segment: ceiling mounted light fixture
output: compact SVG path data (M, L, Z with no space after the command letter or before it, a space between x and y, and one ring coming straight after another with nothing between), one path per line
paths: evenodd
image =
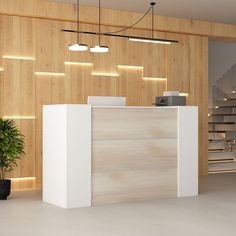
M88 45L84 44L80 44L79 41L80 43L80 33L79 33L77 35L77 42L79 43L69 45L69 50L72 51L87 51L88 49ZM80 3L79 1L81 0L77 0L77 29L78 33L80 30Z
M154 7L156 4L156 2L151 2L149 8L146 12L141 18L131 25L123 29L112 32L101 32L101 0L99 0L99 32L84 31L80 31L79 28L79 23L78 26L78 30L76 31L74 30L62 29L62 31L67 32L80 34L97 35L98 35L99 39L99 45L90 48L90 51L93 52L100 53L104 53L109 51L109 48L106 46L101 46L101 36L116 37L129 39L127 40L131 41L147 43L152 43L163 44L168 45L172 43L178 43L178 41L176 40L162 39L158 38L154 38ZM152 26L151 30L152 34L152 37L145 37L130 35L128 35L118 34L132 28L140 22L152 9ZM79 47L75 45L71 45L72 48L77 48ZM87 45L79 45L83 47L83 46L87 47Z
M69 50L72 51L87 51L88 49L88 45L84 44L80 44L76 43L78 44L73 44L69 45Z
M91 47L90 50L91 52L98 53L105 53L109 51L109 48L106 46L102 46L96 45L98 46Z
M90 52L97 53L105 53L109 51L109 48L106 46L101 46L101 0L99 0L99 34L98 32L99 40L99 45L97 45L93 47L90 48Z
M129 41L142 42L146 43L150 43L165 44L169 44L167 45L171 44L171 42L167 40L165 41L166 40L152 39L139 38L135 38L131 37L130 39L129 37Z

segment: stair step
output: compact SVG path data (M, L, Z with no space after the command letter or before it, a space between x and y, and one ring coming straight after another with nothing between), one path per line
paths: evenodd
M208 152L212 152L221 151L225 150L222 148L211 148L213 149L208 149Z
M234 152L228 151L227 151L223 149L224 150L222 150L208 151L208 154L221 154L219 155L224 154L230 154L228 153L233 154L234 154Z
M224 141L222 142L209 142L208 145L208 149L210 152L215 149L216 150L225 150L226 142Z
M218 106L218 108L216 109L223 108L236 108L236 105L231 105L233 106Z
M208 139L208 142L227 142L227 140L225 139Z
M229 125L233 125L236 123L234 122L208 122L208 124L218 124Z
M224 130L210 130L207 132L212 133L226 133L226 131Z
M236 159L233 157L227 157L219 158L221 157L217 158L211 157L213 158L209 158L208 161L233 161Z
M211 116L236 116L236 114L228 113L224 113L220 114L221 113L217 114L208 114Z
M210 172L214 171L213 172L217 171L218 172L227 171L231 171L236 169L236 162L234 161L230 162L218 163L209 163L209 170Z
M217 160L220 159L235 159L235 152L227 151L216 151L214 152L208 152L208 160L217 159Z
M227 163L231 163L235 161L232 159L226 159L224 160L210 160L209 159L208 164L216 164Z
M231 169L223 170L225 169L221 170L214 170L208 171L209 174L213 174L226 173L235 173L236 171L236 169Z

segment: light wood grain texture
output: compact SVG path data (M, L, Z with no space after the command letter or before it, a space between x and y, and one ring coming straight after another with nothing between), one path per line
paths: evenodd
M141 139L154 138L158 137L159 139L172 138L177 138L177 122L175 122L177 118L177 109L164 109L166 108L156 110L151 108L150 109L134 108L124 109L120 108L93 108L93 140L102 140L107 139L111 140L116 139Z
M3 78L4 76L4 88L3 92L4 110L4 116L16 116L20 115L25 116L34 116L35 112L35 102L34 98L35 94L34 65L34 61L22 60L8 60L7 58L4 62L4 69L5 67Z
M65 34L61 30L64 26L63 22L44 20L46 21L35 20L35 28L37 41L36 54L36 59L37 57L35 69L38 72L51 72L64 73L65 71L64 65L65 59L64 46L65 48Z
M180 91L183 93L189 93L190 87L190 51L189 40L188 36L184 35L167 34L171 37L175 39L180 42L179 43L170 45L167 50L168 52L167 62L168 70L167 75L168 81L168 85L167 87L169 91Z
M35 92L34 69L34 62L26 60L10 60L6 59L4 62L4 69L3 80L4 86L2 92L2 116L12 117L17 116L35 116ZM26 155L18 162L18 167L8 174L8 176L13 177L30 177L35 176L35 121L30 119L23 119L21 120L16 120L16 123L25 137L25 151Z
M190 65L192 65L190 72L190 91L189 95L187 99L187 103L193 105L197 105L199 108L199 171L200 175L207 175L208 167L208 163L206 160L208 157L208 97L208 42L208 38L204 37L200 37L190 36Z
M125 96L127 99L127 105L133 106L141 104L142 97L140 96L142 92L142 70L129 70L119 69L118 72L120 76L117 81L116 92L117 96Z
M11 189L15 191L20 190L30 190L35 189L35 180L34 178L31 178L27 179L12 179L11 184Z
M93 108L93 115L92 128L93 132L92 165L92 199L93 205L122 202L143 200L154 199L158 197L172 197L177 195L177 126L176 128L177 113L176 109L125 109L111 109Z
M34 29L35 25L33 20L29 20L29 19L22 17L2 16L1 14L0 19L1 23L1 27L0 31L1 31L1 56L13 56L34 57L35 55L34 51L35 45Z

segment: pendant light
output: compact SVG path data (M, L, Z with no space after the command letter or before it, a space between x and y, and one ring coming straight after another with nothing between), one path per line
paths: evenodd
M84 31L80 31L79 28L79 10L78 13L78 31L66 29L62 29L62 31L66 32L77 33L78 35L78 43L79 41L79 34L96 35L99 37L99 44L95 46L90 48L90 51L96 53L104 53L109 51L109 48L106 46L101 46L101 36L111 37L124 38L128 39L130 41L140 42L144 43L148 43L163 44L168 45L174 43L178 43L178 41L176 40L164 39L158 38L154 38L154 7L156 4L156 2L150 2L150 6L149 8L143 16L131 25L125 28L116 31L110 32L101 32L101 0L99 0L99 32ZM152 9L152 27L151 31L152 33L152 37L147 37L119 34L120 33L124 32L132 28L145 18ZM70 45L70 50L76 51L80 51L87 50L88 46L84 44L78 44L80 43L76 44ZM78 7L79 5L79 0L78 1Z
M84 44L80 44L79 41L80 43L80 33L78 33L77 36L77 42L78 43L69 45L69 50L72 51L87 51L88 49L88 45ZM80 32L80 20L79 22L80 16L80 4L79 0L77 0L77 31Z
M99 45L97 45L93 47L90 48L90 52L95 53L105 53L109 51L109 48L106 46L101 46L101 0L99 0L99 35L98 33L99 39Z

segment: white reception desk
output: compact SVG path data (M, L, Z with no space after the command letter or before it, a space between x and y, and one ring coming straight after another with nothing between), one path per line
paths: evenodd
M198 195L198 111L196 107L93 107L89 105L48 105L43 107L43 201L65 208L84 207L96 205L156 199L160 197L181 197Z

